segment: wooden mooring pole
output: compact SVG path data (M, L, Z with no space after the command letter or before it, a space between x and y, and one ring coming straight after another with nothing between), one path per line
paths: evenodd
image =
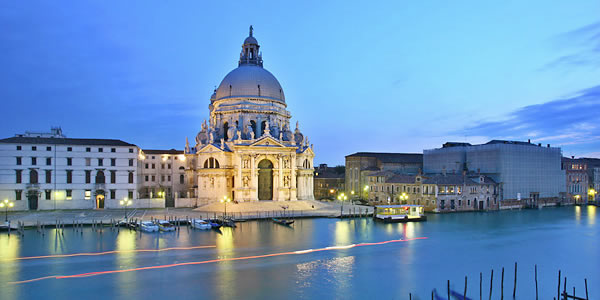
M482 300L482 272L480 272L480 286L479 284L480 290L480 294L479 292L480 298L478 299Z
M514 300L516 296L516 292L517 276L517 262L515 262L514 278L513 293L513 298Z
M467 276L465 276L465 282L464 291L463 300L466 300L467 288Z
M538 288L537 273L537 263L535 266L535 284L536 296L536 300L538 300Z
M503 300L503 289L504 273L504 267L502 267L501 280L501 300Z
M491 271L490 285L489 300L493 299L492 298L493 281L493 268Z
M557 298L555 299L560 299L560 293L561 277L561 270L559 270L558 273L558 279L557 294Z

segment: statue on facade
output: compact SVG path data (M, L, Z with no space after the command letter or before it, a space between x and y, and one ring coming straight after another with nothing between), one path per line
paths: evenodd
M294 138L295 144L302 146L304 142L304 137L302 133L300 132L299 127L299 123L297 120L296 124L296 128L294 134Z
M289 187L290 180L289 176L285 176L284 178L284 182L283 183L284 187Z
M243 179L243 187L248 187L249 183L249 178L248 176L244 176Z
M262 135L266 136L270 136L269 121L265 121L265 122L264 134Z

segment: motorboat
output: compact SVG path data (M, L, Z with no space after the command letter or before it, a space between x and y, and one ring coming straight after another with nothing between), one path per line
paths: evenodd
M399 222L413 222L426 221L427 219L424 213L424 207L421 205L378 205L380 206L375 206L374 219L380 221L388 223Z
M222 222L220 220L216 219L211 219L207 221L210 224L212 229L220 229L218 228L222 227Z
M171 231L175 231L175 226L169 222L165 220L159 220L158 223L159 230L162 231L168 232Z
M212 227L210 223L204 220L200 219L194 219L191 224L192 227L197 229L206 230L211 229Z
M146 232L155 232L159 231L159 226L154 223L150 221L142 221L139 226L140 230Z

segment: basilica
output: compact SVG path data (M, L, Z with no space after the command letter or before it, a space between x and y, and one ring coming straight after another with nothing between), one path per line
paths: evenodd
M278 80L264 68L260 47L250 26L249 36L244 40L237 67L225 76L210 98L208 124L205 119L192 147L186 140L185 155L191 165L186 171L194 182L196 201L198 205L229 199L238 202L269 200L280 201L313 200L313 147L302 133L297 122L293 131L290 126L291 115L287 108L284 92Z

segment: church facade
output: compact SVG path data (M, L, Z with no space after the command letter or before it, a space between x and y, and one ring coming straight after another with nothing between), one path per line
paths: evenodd
M297 121L294 132L290 127L291 114L287 109L284 92L278 80L263 67L262 55L259 51L260 47L250 26L250 33L243 43L237 68L227 74L210 98L208 122L204 121L192 147L186 140L185 154L190 163L188 174L193 178L197 205L201 205L219 201L224 198L239 202L268 200L281 201L310 200L314 199L313 192L313 147L301 132Z

